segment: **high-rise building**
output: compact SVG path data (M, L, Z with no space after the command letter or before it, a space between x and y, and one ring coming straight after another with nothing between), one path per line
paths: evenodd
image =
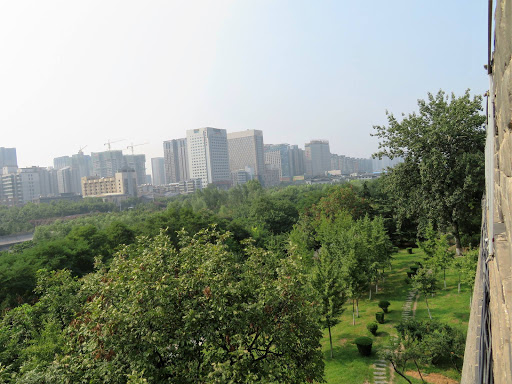
M304 165L304 150L300 148L296 145L291 145L289 150L290 154L291 172L292 176L304 176L305 172Z
M91 155L93 171L92 174L101 177L113 177L122 167L124 162L123 155L121 150L110 150L112 151L96 152L92 152Z
M0 191L0 204L10 206L17 206L23 204L23 200L21 183L21 179L19 173L9 173L1 176Z
M21 184L22 198L22 204L27 204L25 203L31 202L35 199L41 197L41 186L39 172L32 168L21 168L19 171L19 175Z
M182 138L180 139L176 139L165 141L163 142L164 150L164 160L165 184L174 183L190 179L189 170L189 162L187 144L187 138Z
M247 167L250 167L253 171L255 178L262 182L265 169L263 134L261 130L248 130L244 131L227 133L229 156L229 164L231 172L238 172L239 170L243 170Z
M54 168L58 170L66 167L70 167L72 164L72 160L70 156L61 156L53 159Z
M305 144L305 158L306 174L310 177L321 176L325 175L326 172L330 170L331 164L331 156L329 146L329 142L326 140L313 140Z
M152 169L152 184L156 186L164 185L165 183L165 174L164 157L156 157L158 158L153 158L151 159Z
M74 169L68 166L57 170L57 176L58 190L59 194L65 194L72 193L81 194L81 187L78 191L76 187L77 171L72 170Z
M17 167L17 161L16 148L8 148L0 147L0 169L7 166L8 167Z
M248 171L252 168L248 167L245 169L241 169L236 171L232 171L231 174L231 178L232 186L236 186L245 184L249 181L254 179L254 178L253 174ZM265 182L264 181L264 175L263 173L261 183Z
M229 160L227 134L225 129L207 127L197 129L187 130L187 147L189 159L189 170L190 178L195 179L201 179L203 187L209 184L214 184L227 189L231 183L231 178L229 166Z
M124 161L124 166L135 171L136 175L137 185L141 185L146 183L146 159L144 154L134 154L130 155L123 155Z
M396 157L392 159L388 158L390 157L383 156L382 159L372 159L372 166L373 172L384 172L386 171L388 167L393 167L402 162L403 162L403 158L399 157Z
M293 174L291 166L290 150L290 146L287 144L269 144L265 146L265 163L268 169L279 169L279 180L287 182L292 180Z

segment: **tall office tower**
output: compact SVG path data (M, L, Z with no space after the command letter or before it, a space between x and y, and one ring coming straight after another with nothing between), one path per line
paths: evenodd
M89 155L84 155L81 151L77 154L73 154L71 158L71 167L76 170L77 170L80 177L85 177L91 175L93 170L91 156Z
M23 204L23 200L21 183L21 179L19 173L9 173L1 176L0 200L0 204L10 206L18 206Z
M21 168L19 171L19 175L21 184L22 196L22 204L27 204L25 203L31 202L35 199L41 197L41 186L39 172L32 168Z
M47 168L32 166L33 167L22 168L17 171L22 175L21 177L22 187L24 195L28 197L25 202L31 201L40 197L46 197L52 194L52 189L49 170ZM33 190L34 196L35 197L31 198L29 190ZM32 183L36 183L36 185L31 185Z
M0 147L0 169L7 166L8 167L17 167L17 161L16 148L8 148Z
M235 172L241 170L245 170L246 167L250 167L253 171L255 178L262 182L265 168L263 134L261 130L246 130L246 131L227 133L230 171Z
M229 188L231 181L229 165L229 160L227 134L225 129L207 127L197 129L187 130L187 147L189 158L190 179L201 179L204 188L209 184L214 184L224 188Z
M56 169L48 169L48 178L49 182L48 191L48 196L57 196L59 195L58 184L58 179L57 174L58 170ZM80 192L81 194L81 189Z
M77 179L80 180L78 177L78 171L70 167L65 167L57 170L57 176L58 190L59 194L69 193L73 193L80 194L81 192L81 183L78 190L76 183Z
M137 185L141 185L146 183L146 159L144 154L133 154L131 155L124 155L124 164L127 168L135 170L136 175Z
M305 172L304 165L304 150L299 148L297 145L291 145L290 148L290 154L291 168L292 176L304 176Z
M329 169L331 165L331 158L329 146L329 142L326 140L313 140L305 144L305 156L306 174L311 177L319 176L323 176Z
M164 185L165 183L165 176L164 157L156 157L158 158L153 158L151 159L152 169L152 184L156 186Z
M63 168L72 166L72 160L70 156L60 156L62 157L57 157L53 159L54 168L58 170Z
M269 144L264 146L265 150L265 164L267 165L267 169L279 169L279 177L280 181L291 181L293 175L291 166L291 162L289 146L288 144Z
M180 139L176 139L164 141L163 145L164 149L164 160L165 180L165 184L174 183L191 179L190 178L189 169L189 161L187 145L187 138L182 138Z
M93 170L92 174L101 177L113 177L118 170L122 169L123 163L123 155L121 150L110 150L112 151L96 152L92 152L91 155Z

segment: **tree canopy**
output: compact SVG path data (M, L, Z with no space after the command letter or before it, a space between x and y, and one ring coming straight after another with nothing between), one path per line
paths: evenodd
M436 95L429 93L427 100L418 100L419 111L411 113L399 120L391 113L387 112L388 125L374 126L375 131L374 135L380 139L379 150L374 156L403 157L404 162L392 169L386 177L387 187L396 209L397 215L403 218L417 218L421 227L432 221L442 228L449 228L455 237L458 253L461 249L461 232L470 232L474 225L479 226L480 202L484 187L484 159L485 131L483 125L486 117L482 115L482 96L471 97L468 89L461 97L447 95L441 89Z

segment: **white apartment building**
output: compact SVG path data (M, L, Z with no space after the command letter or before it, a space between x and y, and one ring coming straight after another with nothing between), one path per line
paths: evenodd
M214 184L227 189L231 183L231 177L229 165L229 159L227 133L225 129L221 129L209 127L187 130L187 147L189 163L189 175L191 179L201 179L202 185L206 187L209 184Z

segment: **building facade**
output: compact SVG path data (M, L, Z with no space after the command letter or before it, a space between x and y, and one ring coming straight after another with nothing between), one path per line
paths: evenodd
M8 167L18 167L17 160L16 148L10 148L0 147L0 169L7 166Z
M231 178L229 166L229 160L227 134L226 129L207 127L197 129L187 130L187 148L189 159L189 174L191 179L201 179L202 185L206 186L210 184L214 184L222 188L228 188L231 184Z
M180 139L176 139L164 141L163 145L164 151L164 161L165 183L166 184L174 183L190 179L189 168L189 159L187 145L187 138L182 138Z
M123 155L121 150L111 150L113 151L95 152L91 152L91 157L93 170L92 174L96 176L103 177L114 177L115 173L119 171L122 167L124 163Z
M279 180L282 181L287 182L291 181L294 175L293 174L290 147L288 144L269 144L265 146L265 163L267 169L279 169Z
M331 164L331 155L329 146L329 142L326 140L313 140L305 144L305 155L306 175L310 177L323 176L326 172L330 170Z
M136 174L134 170L128 169L124 169L121 171L116 173L114 177L103 177L95 176L83 177L81 181L82 185L82 193L83 197L100 197L108 195L118 195L137 196L137 191Z
M156 157L158 158L153 158L151 159L152 169L152 184L156 186L158 186L166 184L165 181L165 164L164 157Z
M137 184L138 185L146 184L146 158L144 154L134 154L130 155L123 155L123 167L126 167L135 171Z
M290 150L290 160L291 170L292 176L304 176L305 172L304 163L304 150L298 147L298 145L290 145L289 152Z
M263 132L260 130L248 130L244 131L227 133L229 156L229 164L231 172L237 172L240 170L245 170L246 167L250 167L255 178L261 182L263 182L263 177L265 168L264 151Z

